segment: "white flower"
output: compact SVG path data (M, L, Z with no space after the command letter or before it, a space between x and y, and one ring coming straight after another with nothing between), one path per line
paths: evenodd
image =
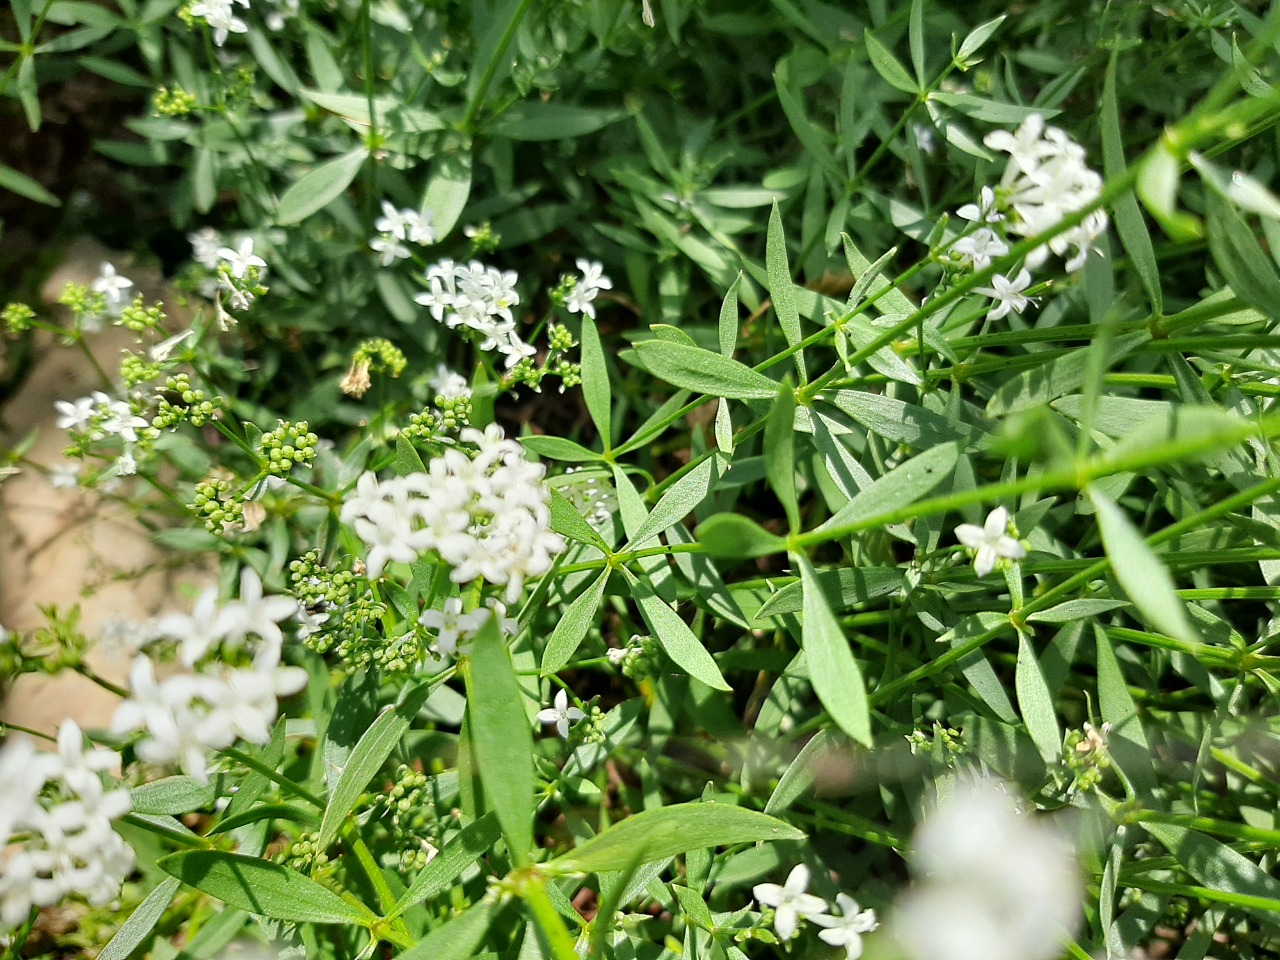
M847 895L840 892L836 898L842 915L838 917L830 916L812 916L812 921L825 929L818 934L820 939L833 946L843 946L846 951L846 960L858 960L862 954L862 934L875 930L878 925L874 911L869 909L860 911L857 902Z
M398 209L388 201L382 200L381 205L384 216L375 221L375 229L399 239L422 245L428 245L435 242L436 234L430 223L433 216L429 213L421 213L408 209Z
M221 48L230 32L243 33L248 31L245 22L234 16L231 0L202 0L190 8L190 15L203 18L214 31L214 43ZM248 0L239 0L244 6L248 7Z
M195 329L189 329L181 333L168 338L153 346L149 352L149 357L153 362L160 363L167 361L174 348L182 342L195 335Z
M555 724L558 735L567 740L570 727L585 718L586 714L580 709L575 706L569 706L566 692L562 687L556 694L553 707L541 710L537 715L537 720L544 724Z
M988 266L992 259L1008 253L1008 245L993 231L988 228L981 228L957 240L951 245L951 250L972 265L976 271Z
M369 244L370 248L379 254L379 261L381 266L386 267L391 266L397 259L407 259L412 255L410 250L402 241L400 237L390 234L382 234L370 240Z
M1063 942L1072 936L1081 916L1081 885L1070 846L1045 820L1018 813L1013 799L992 782L964 785L928 817L915 836L913 866L918 881L896 907L890 926L911 960L1051 960L1061 955Z
M577 282L566 299L566 308L571 312L580 312L594 319L595 315L594 300L600 289L612 289L612 281L602 273L603 267L599 262L591 262L584 259L577 259L576 266L583 275Z
M784 886L771 883L756 884L753 888L753 894L758 903L774 908L774 930L782 940L789 940L795 935L800 919L816 917L827 912L829 906L822 899L806 892L810 881L810 870L803 864L797 864L790 873Z
M242 569L240 595L238 600L230 603L219 612L217 619L217 627L227 639L235 642L252 633L278 651L283 642L283 635L277 623L293 616L296 611L296 601L289 597L280 595L264 597L260 577L250 566Z
M1027 554L1021 543L1008 535L1009 513L1005 507L997 507L989 513L983 527L967 523L959 525L955 531L956 538L966 547L975 551L974 568L979 577L984 576L994 570L1000 558L1021 559Z
M210 586L198 598L190 615L176 613L165 616L154 625L158 634L177 641L181 647L181 659L189 666L193 666L221 641L225 634L224 625L218 622L218 587Z
M237 279L243 279L250 268L255 267L262 269L267 266L265 260L254 254L254 240L250 237L244 237L236 248L223 247L218 250L218 256L229 264L229 269L232 276Z
M444 363L437 365L435 373L428 381L428 385L435 396L439 396L449 399L468 397L472 394L468 382L465 377L450 370Z
M93 397L83 397L73 401L55 401L55 408L58 414L57 426L62 429L82 431L86 429L95 411L95 405Z
M442 610L425 610L419 618L419 623L429 629L437 632L436 646L442 656L455 656L460 644L469 640L485 626L490 614L487 609L476 609L463 614L461 598L453 597L446 600Z
M1020 315L1029 303L1033 303L1034 299L1021 293L1031 285L1031 276L1028 270L1024 268L1011 280L999 274L992 277L992 288L978 287L973 291L991 298L996 301L988 312L988 319L993 320L1002 318L1012 310Z
M220 259L219 251L222 246L222 237L218 230L211 227L205 227L186 236L192 247L192 256L193 260L209 270L216 270Z
M125 293L134 286L133 282L124 276L118 275L115 268L112 264L105 262L101 264L101 271L99 276L92 285L92 289L105 297L107 312L113 316L118 316L128 301Z
M537 351L522 341L515 331L515 320L512 308L521 302L515 287L518 277L513 271L503 272L476 261L464 265L445 259L427 269L426 280L430 289L414 297L416 302L429 308L434 318L452 328L463 327L483 335L480 350L501 352L505 357L508 370L524 357L533 355Z
M957 211L958 216L969 221L990 224L1002 221L1006 218L997 208L995 193L991 187L985 186L980 189L979 200L977 204L972 203L961 206Z

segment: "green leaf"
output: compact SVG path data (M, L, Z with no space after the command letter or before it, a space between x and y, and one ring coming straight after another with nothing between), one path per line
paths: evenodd
M582 462L599 461L603 459L602 455L566 438L552 435L521 437L520 441L525 448L540 456L565 462Z
M963 65L961 69L966 69L977 61L971 61L972 56L985 44L1000 26L1006 18L1005 14L984 23L973 29L962 42L957 52L955 59Z
M777 391L777 382L732 358L699 348L657 340L635 343L635 349L643 365L657 377L677 386L714 396L736 399L774 399Z
M574 654L586 635L599 609L611 571L611 567L605 567L592 585L580 594L564 611L546 642L540 668L543 675L553 674L562 668Z
M255 914L285 921L369 926L378 918L366 908L350 903L300 872L261 859L218 851L200 850L173 854L158 860L158 866L184 883L220 901Z
M396 955L396 960L467 960L480 955L476 952L488 929L497 905L491 900L486 899L469 907L465 912L433 930L407 950Z
M1005 686L986 657L982 649L978 648L967 653L957 663L965 677L981 699L991 710L994 715L1006 724L1017 724L1018 716L1009 700ZM938 637L938 644L947 644L953 649L959 648L972 639L998 627L1011 627L1008 615L990 611L965 616L950 630Z
M1198 239L1203 235L1203 228L1199 219L1193 215L1177 209L1177 193L1181 174L1180 161L1162 138L1148 152L1140 163L1135 187L1138 198L1170 238L1179 242L1187 242Z
M407 133L424 133L447 129L450 125L437 114L408 106L396 99L374 97L373 108L380 124L387 124L390 119L397 130ZM373 121L369 108L369 99L363 94L332 93L305 89L298 92L301 96L358 127L368 127Z
M1015 687L1020 711L1027 730L1041 755L1048 764L1060 759L1063 740L1052 696L1032 647L1026 636L1020 633L1015 678Z
M986 408L986 417L993 418L1036 408L1078 390L1084 382L1089 368L1089 350L1074 350L1035 367L1021 371L1003 384L991 397ZM1115 363L1132 353L1138 346L1149 341L1149 335L1139 332L1115 338L1108 353L1110 360Z
M317 846L322 849L330 845L338 835L346 818L369 783L407 732L432 689L432 683L428 681L407 689L396 706L385 708L369 727L352 750L329 795L316 841Z
M1264 252L1248 226L1238 213L1213 191L1206 194L1209 230L1209 248L1214 261L1236 294L1249 305L1273 318L1280 318L1280 278L1275 261Z
M167 877L158 884L138 906L97 955L98 960L127 960L140 945L150 936L181 885L181 881L175 877Z
M495 619L492 615L473 641L470 656L463 671L466 682L471 741L486 801L496 814L507 842L509 856L517 868L526 866L534 846L533 821L535 804L534 749L532 730L508 646Z
M1162 843L1193 878L1211 888L1231 894L1265 899L1277 904L1271 910L1241 903L1241 908L1269 923L1274 923L1280 903L1280 881L1236 850L1202 833L1175 824L1141 822L1142 828Z
M793 561L800 570L803 584L803 618L802 643L813 689L819 700L840 729L855 740L867 746L872 746L869 706L862 674L843 630L827 603L810 560L804 552L793 553Z
M966 450L974 448L988 439L988 435L980 428L941 415L921 407L883 395L851 390L839 390L832 393L823 395L823 399L871 431L892 441L922 449L953 441L960 441Z
M217 798L215 786L187 776L171 776L140 785L130 791L134 812L140 814L161 815L183 814L211 807Z
M718 513L697 526L695 536L708 555L715 557L748 559L786 551L787 547L785 539L772 534L747 517L732 513Z
M1111 724L1108 749L1114 760L1136 788L1145 792L1153 791L1158 784L1152 760L1153 755L1110 639L1102 628L1095 624L1094 631L1095 635L1099 708L1103 722Z
M738 289L743 276L739 272L723 298L718 320L718 339L721 353L725 356L731 356L737 341L739 333L739 322Z
M1097 616L1119 608L1124 608L1130 605L1124 600L1092 598L1082 598L1064 602L1027 616L1027 621L1054 624L1064 624Z
M796 466L794 460L794 424L796 405L795 393L789 379L779 386L777 397L771 407L765 426L764 441L766 479L782 506L787 518L790 532L798 532L800 528L800 516L796 488Z
M1133 191L1129 190L1120 195L1113 203L1117 232L1144 289L1154 314L1163 314L1163 301L1159 272L1152 243ZM1109 61L1104 83L1101 107L1101 134L1105 175L1111 180L1119 179L1127 175L1116 95L1116 56L1114 52Z
M898 466L862 490L832 517L817 528L817 532L835 530L850 524L876 517L912 503L931 491L950 476L959 458L959 447L954 442L936 446Z
M33 132L39 130L42 120L38 89L38 80L35 68L34 56L24 52L19 55L19 67L14 87L25 114L29 129Z
M679 522L704 500L719 477L719 455L712 455L704 460L674 483L662 496L640 525L632 531L626 549L635 549L653 537Z
M919 94L920 88L912 79L904 67L887 47L882 44L868 29L864 35L865 44L871 64L878 74L891 86L902 92L913 95Z
M323 751L325 782L332 789L335 781L348 764L351 755L359 741L368 730L377 716L380 677L377 669L361 671L348 675L342 683L328 723L324 730ZM411 604L412 609L409 614L401 613L416 619L416 604Z
M459 151L440 160L434 173L426 188L422 205L424 212L431 214L431 224L437 233L437 241L443 241L455 226L468 201L472 186L472 158L469 152Z
M543 868L549 875L588 874L630 869L642 864L675 856L688 851L741 843L804 839L805 834L784 822L756 811L717 802L689 802L641 812L618 822L573 850L549 862Z
M400 898L388 919L393 919L417 903L437 897L448 890L459 876L473 863L490 850L501 835L501 830L494 814L487 814L465 827L445 845L417 876Z
M784 771L766 804L764 812L769 815L776 815L785 811L798 799L809 792L821 763L822 757L833 745L833 741L838 736L832 727L824 727L806 743Z
M912 64L919 86L923 89L926 84L925 70L926 66L925 48L926 40L924 25L924 0L912 0L909 19L908 38Z
M412 443L402 435L396 438L396 458L395 463L397 474L403 476L415 473L425 473L427 469L419 453Z
M368 156L367 152L362 146L316 167L291 186L281 198L277 209L276 220L281 225L298 223L327 205L343 193L354 179Z
M1118 581L1138 611L1157 629L1169 636L1193 643L1199 643L1200 639L1189 619L1182 601L1177 595L1172 577L1121 509L1096 487L1090 487L1088 493L1096 512L1104 547Z
M1200 154L1193 151L1189 155L1189 161L1209 187L1224 199L1245 211L1274 219L1280 219L1280 200L1264 184L1240 170L1229 173Z
M609 374L596 325L593 318L583 315L580 348L583 398L601 439L602 449L607 452L611 449L611 391Z
M833 612L842 612L869 600L893 594L904 588L904 571L899 568L859 568L841 567L836 569L817 571L815 581L825 597L828 605ZM783 587L761 606L755 616L756 620L799 612L803 609L804 581L796 580Z
M772 303L789 348L801 340L800 320L798 311L778 205L776 200L772 207L766 239L766 267ZM807 381L807 377L802 350L792 355L801 384Z
M224 817L207 832L210 836L226 832L248 824L277 819L306 824L312 826L319 820L319 812L311 807L302 807L286 804L261 804L236 815Z
M492 133L517 141L537 142L567 140L593 133L628 116L626 110L596 108L527 100L515 105L501 115L491 129Z
M553 490L548 490L548 504L551 516L551 525L553 530L570 539L593 546L606 554L611 553L608 545L600 535L565 497Z
M669 658L692 677L717 690L729 691L733 688L726 682L710 653L677 612L656 594L647 580L637 579L624 567L624 571L632 584L634 597L652 634Z
M61 201L35 180L8 166L0 163L0 187L41 204L53 207L61 207Z

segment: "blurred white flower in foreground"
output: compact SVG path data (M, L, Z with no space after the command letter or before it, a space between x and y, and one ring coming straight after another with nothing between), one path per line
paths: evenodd
M953 796L941 803L916 833L913 866L918 881L898 903L890 923L895 938L912 960L1052 960L1062 954L1065 939L1072 935L1081 917L1081 886L1072 849L1064 837L1043 819L1019 813L1013 799L992 781L961 785Z
M790 873L784 885L769 883L758 884L753 887L753 894L758 903L774 908L774 930L782 940L789 940L795 935L800 919L811 919L827 912L828 904L819 897L806 892L810 879L809 869L803 864L798 864Z
M999 507L989 513L983 527L967 523L959 525L955 531L956 538L966 547L975 551L974 568L979 577L984 576L994 569L1001 558L1018 559L1025 557L1025 550L1019 541L1008 535L1009 515L1007 508Z

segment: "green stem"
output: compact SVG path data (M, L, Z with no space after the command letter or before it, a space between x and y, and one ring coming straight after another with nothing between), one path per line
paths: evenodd
M75 672L96 684L103 689L108 691L123 699L129 698L130 692L124 688L98 675L84 663L76 665L72 668Z
M532 0L520 0L520 4L508 23L487 65L475 92L468 104L462 123L463 130L469 133L474 133L475 121L491 84L520 23L532 5Z
M521 887L520 894L527 904L545 938L555 960L578 960L573 941L545 889L546 879L534 873Z
M355 856L356 861L376 893L384 917L395 911L397 899L372 853L355 824L348 824L343 834L344 841ZM390 930L386 931L388 937L394 933L412 943L412 937L403 919L398 917L389 921Z
M325 802L299 785L290 780L282 774L262 763L253 757L235 748L227 747L218 751L224 756L262 775L285 791L303 800L321 810L325 809Z

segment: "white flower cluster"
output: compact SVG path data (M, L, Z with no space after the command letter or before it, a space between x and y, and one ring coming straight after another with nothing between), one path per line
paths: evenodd
M916 884L896 906L891 925L894 935L911 960L1051 960L1062 954L1064 941L1072 935L1081 917L1081 885L1070 847L1053 827L1019 812L1013 799L995 782L964 784L929 816L914 837Z
M958 525L954 533L961 544L974 552L974 570L980 578L995 569L1001 559L1019 560L1026 556L1025 548L1018 540L1008 535L1010 516L1007 508L997 507L989 513L983 526L966 523Z
M857 960L862 954L862 934L875 930L878 925L873 909L860 910L857 901L845 894L837 894L837 905L841 911L841 916L829 915L830 905L820 897L807 893L810 877L809 869L803 864L798 864L790 873L784 885L766 883L754 885L753 894L759 903L774 909L773 927L780 939L789 940L794 936L802 919L807 919L824 928L818 937L832 946L844 946L847 960Z
M956 211L958 216L978 226L952 244L949 250L960 260L978 271L1009 251L1008 236L1031 237L1046 230L1098 200L1103 179L1085 164L1085 150L1057 128L1047 127L1039 114L1028 116L1015 133L995 130L983 139L988 148L1010 154L998 189L983 187L977 204L967 204ZM1031 271L1040 267L1051 252L1064 258L1067 271L1079 270L1109 223L1104 210L1091 211L1081 223L1028 254L1025 265L1012 278L996 274L990 287L975 290L995 300L988 318L997 320L1011 311L1021 313L1032 300L1023 293L1031 284Z
M104 788L101 773L116 767L118 756L107 750L86 749L81 731L73 720L65 720L58 731L58 754L40 752L24 737L9 738L0 752L0 849L3 853L3 868L0 872L0 931L15 928L26 921L33 907L53 906L69 895L81 895L97 907L118 897L122 883L134 866L133 852L110 825L131 810L129 790Z
M461 444L474 446L474 456L457 447L432 460L427 471L381 481L370 471L360 477L355 492L342 504L341 517L368 546L367 575L376 579L389 561L411 563L426 551L434 551L453 568L450 578L458 584L481 578L493 584L505 584L508 603L517 599L527 578L544 574L565 544L562 538L550 530L550 515L543 483L544 466L526 461L521 445L505 438L502 429L491 424L485 431L466 429L460 433Z
M384 199L381 204L384 216L375 221L375 228L381 233L370 241L370 248L377 252L382 266L389 266L399 259L408 259L412 251L405 245L406 241L423 246L435 243L437 235L431 224L432 216L430 212L420 213L410 209L399 209Z
M230 33L246 33L248 28L245 22L234 15L233 0L201 0L190 7L190 14L194 17L202 18L214 32L215 45L222 47ZM249 0L234 0L246 9L249 7Z
M100 391L94 391L90 396L71 401L55 401L55 409L58 415L56 422L58 428L85 433L92 440L99 441L111 437L119 438L123 444L123 449L115 464L115 475L126 476L135 474L137 470L133 447L139 440L138 430L149 428L149 421L135 413L129 402L115 399ZM74 486L75 471L71 471L69 484L64 479L59 485Z
M179 763L188 774L203 781L208 779L207 752L231 746L238 738L254 744L266 744L278 712L278 698L298 692L308 680L303 669L280 665L283 636L277 623L296 614L296 602L287 596L263 596L260 578L251 568L242 573L240 598L218 607L216 588L202 594L191 615L173 614L155 623L156 634L179 642L182 661L191 669L157 680L151 660L141 655L134 661L131 676L131 696L117 707L112 723L113 733L144 732L136 750L141 759L154 764ZM251 648L252 661L248 667L230 667L209 654L242 648Z
M600 290L612 288L612 281L602 273L603 267L599 262L590 262L584 259L576 259L576 266L582 274L566 298L565 305L569 312L580 312L594 319L595 315L594 301Z
M200 289L201 295L212 299L219 293L226 293L232 309L246 310L256 298L245 282L251 268L257 269L260 279L267 269L267 262L254 252L255 242L252 237L242 237L235 247L227 246L220 232L209 226L186 235L192 247L192 259L206 269L218 275L202 282ZM220 269L225 263L227 272L222 273Z
M416 302L429 308L433 317L451 328L464 327L482 334L484 338L480 345L482 350L495 350L504 355L506 368L511 368L524 358L532 357L537 352L516 333L512 308L521 302L515 287L517 276L513 271L503 272L474 260L465 265L446 259L431 266L426 273L429 290L414 297Z
M428 385L434 396L452 399L467 398L471 397L471 389L465 377L450 370L444 363L437 365L435 373L428 380Z

